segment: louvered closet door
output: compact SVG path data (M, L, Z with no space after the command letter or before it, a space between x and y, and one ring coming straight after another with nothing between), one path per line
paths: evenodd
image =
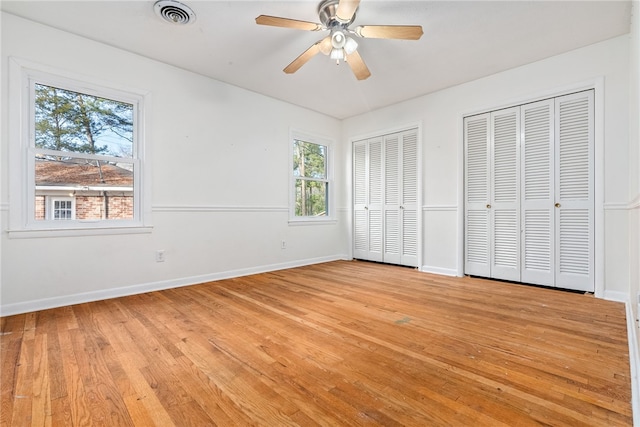
M418 147L417 128L380 137L354 143L353 148L354 214L354 258L418 267L419 263L418 248L418 225L419 221L418 202Z
M354 205L354 217L353 221L354 225L354 251L353 255L355 258L366 259L368 255L369 240L368 213L367 198L368 200L368 173L367 169L368 145L366 141L360 141L353 144L353 159Z
M418 165L418 137L417 128L403 133L401 147L402 156L401 169L402 185L400 210L401 218L401 255L400 264L415 267L419 267L418 250Z
M519 186L520 178L519 150L520 132L520 107L502 110L491 113L492 137L490 141L491 153L491 177L492 187L490 191L490 215L492 223L491 250L491 277L506 280L520 280L520 190Z
M369 162L368 185L369 189L368 199L369 231L369 255L367 259L374 261L383 261L383 248L384 240L383 229L384 225L383 210L383 143L382 138L375 138L369 141L369 154L368 158Z
M555 103L556 162L555 167L556 181L555 185L556 251L556 286L564 288L587 291L594 291L594 133L594 98L593 91L588 91L556 98Z
M354 257L375 261L382 261L383 255L383 226L382 203L382 138L356 142L353 149L354 179Z
M521 106L521 125L522 129L521 156L522 173L521 178L521 225L522 229L521 258L521 281L526 283L550 286L555 286L555 281L554 194L554 100L547 100Z
M492 228L490 220L490 181L489 167L490 163L489 150L490 128L490 113L464 118L465 175L465 274L491 277L490 252L491 247L489 237L492 233Z
M400 264L401 260L401 247L402 243L400 206L401 198L401 185L400 176L401 168L400 145L401 135L397 133L384 137L384 173L385 171L384 179L385 185L384 190L384 261L388 263Z

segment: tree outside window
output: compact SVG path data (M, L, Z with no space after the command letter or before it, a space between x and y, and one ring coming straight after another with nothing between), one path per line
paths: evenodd
M36 83L34 87L35 93L35 144L37 148L44 148L53 150L78 153L105 154L116 157L132 157L133 143L133 105L126 103Z

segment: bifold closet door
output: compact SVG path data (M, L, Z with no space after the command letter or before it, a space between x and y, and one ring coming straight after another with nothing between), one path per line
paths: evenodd
M490 135L490 112L479 116L465 117L464 123L465 171L465 274L491 277L491 250L490 237L492 233L492 222L490 216L490 149L489 145Z
M419 263L418 254L418 146L417 129L405 131L357 142L353 146L354 212L354 258L418 267Z
M401 257L400 264L415 267L419 267L418 248L418 222L420 218L418 200L419 200L418 187L418 167L419 163L418 134L417 129L413 129L402 134L401 151L402 149L401 178L402 188L400 209L401 217L402 230L401 243Z
M520 129L519 108L510 108L465 119L465 272L469 274L507 280L520 280L520 219L519 198L520 188L519 141Z
M384 253L383 258L387 263L400 264L401 258L401 251L402 237L400 207L400 198L401 184L399 180L401 168L402 168L401 162L400 149L401 138L399 134L392 134L384 137L384 233Z
M522 282L550 286L555 286L555 222L554 147L554 109L555 101L551 99L521 106L522 137L521 149L522 179L521 192L522 226L523 230L521 248Z
M594 261L594 91L591 90L470 117L464 118L465 166L465 274L585 291L593 291L595 286Z
M520 277L520 144L520 107L515 107L491 113L491 135L489 147L490 166L489 215L492 224L490 228L491 278L518 281Z
M384 184L384 261L391 263L418 267L417 240L418 227L417 184L417 168L418 162L417 129L385 136L384 141Z
M371 140L355 142L353 148L354 198L354 257L374 261L383 261L383 227L382 194L383 167L382 158L382 138L375 138Z
M555 285L559 287L592 292L595 286L594 261L594 211L595 207L594 192L594 97L593 90L555 98L555 132L556 136L555 159L555 214L556 252Z

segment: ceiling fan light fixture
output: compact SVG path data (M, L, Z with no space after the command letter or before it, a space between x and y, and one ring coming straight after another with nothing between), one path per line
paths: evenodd
M353 38L347 36L346 41L344 46L344 50L347 56L348 55L349 55L356 51L358 44Z
M330 54L330 58L337 61L346 59L345 58L345 52L343 48L333 48Z
M334 49L340 49L344 47L346 43L347 38L342 30L333 30L331 36L331 42Z

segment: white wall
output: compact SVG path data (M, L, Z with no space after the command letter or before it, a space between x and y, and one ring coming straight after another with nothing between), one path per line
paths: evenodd
M147 234L17 239L8 237L9 175L8 151L14 142L8 140L8 109L3 107L0 155L1 272L1 300L3 315L46 307L255 272L345 257L348 246L344 209L338 210L339 222L327 225L288 226L289 176L289 130L293 128L334 139L339 149L341 124L338 120L79 37L2 13L2 106L8 105L8 57L13 56L48 66L150 93L147 126L147 146L151 149L153 231ZM342 201L343 172L338 169L334 188ZM155 249L166 250L166 263L155 263ZM280 240L287 240L287 249L280 249Z
M343 126L343 140L347 141L359 135L381 132L407 122L422 122L423 172L423 270L454 274L462 272L461 225L458 208L461 208L462 115L512 105L550 95L604 78L604 157L595 160L603 162L604 180L604 201L598 209L604 210L604 265L595 268L604 268L604 297L625 298L629 288L628 216L626 212L629 190L629 117L628 113L629 43L628 35L613 39L524 66L345 120Z
M630 268L630 284L629 301L633 302L632 306L637 319L638 316L637 308L638 298L640 291L640 2L634 1L632 5L632 16L629 51L630 55L630 71L629 75L630 87L630 106L629 110L630 124L630 143L629 158L630 180L629 197L630 203L629 207Z
M632 12L629 51L629 58L630 64L629 71L630 93L629 114L630 121L629 136L629 172L630 176L629 199L629 257L630 261L629 270L630 282L628 298L631 315L637 320L639 315L638 310L640 290L640 1L632 1ZM630 352L632 381L633 402L634 425L640 425L640 392L638 388L638 376L640 365L640 347L638 341L639 324L635 321L635 330L629 327Z

